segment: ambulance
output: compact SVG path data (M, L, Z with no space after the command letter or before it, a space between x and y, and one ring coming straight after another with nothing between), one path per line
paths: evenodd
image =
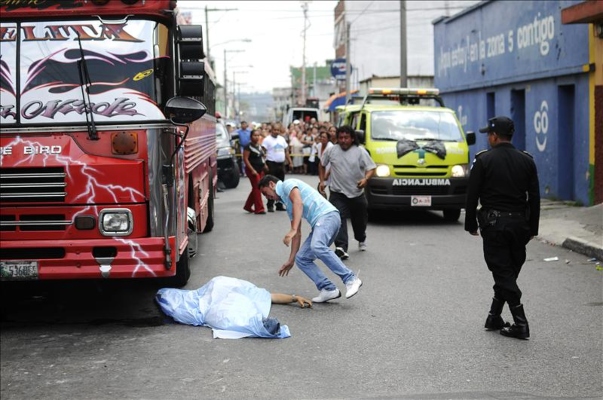
M423 209L442 211L444 219L452 222L458 220L465 203L470 167L469 146L476 142L475 132L465 133L453 110L445 107L438 89L394 88L371 88L363 98L358 99L357 103L338 107L339 119L338 125L351 125L355 130L359 143L365 147L377 166L376 173L365 189L369 211Z

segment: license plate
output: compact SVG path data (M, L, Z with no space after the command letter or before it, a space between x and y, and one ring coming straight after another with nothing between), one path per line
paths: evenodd
M411 199L411 206L415 206L422 207L431 206L431 196L412 196Z
M0 280L37 280L39 276L38 275L38 261L0 261Z

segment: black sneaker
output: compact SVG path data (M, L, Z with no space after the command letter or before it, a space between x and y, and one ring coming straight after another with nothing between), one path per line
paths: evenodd
M286 211L286 210L283 204L279 203L277 203L276 206L276 210L279 211Z
M349 257L348 253L342 248L340 247L336 247L335 252L336 255L342 260L347 260Z
M270 207L268 207L267 210L269 212L274 212L274 208Z

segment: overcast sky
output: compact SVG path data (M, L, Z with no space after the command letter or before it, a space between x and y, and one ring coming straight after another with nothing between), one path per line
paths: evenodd
M235 81L242 83L241 92L262 91L271 91L273 87L290 87L289 66L301 67L303 58L303 42L304 16L301 2L292 0L288 1L207 1L179 0L178 5L181 11L192 11L192 23L205 26L205 8L222 10L237 9L229 11L208 11L210 55L215 61L215 69L219 84L224 82L224 53L226 49L226 67L230 86L235 70ZM334 58L333 38L335 1L308 1L308 29L306 33L306 65L311 66L316 62L320 65L324 65L325 60ZM252 39L250 43L241 42L240 39Z

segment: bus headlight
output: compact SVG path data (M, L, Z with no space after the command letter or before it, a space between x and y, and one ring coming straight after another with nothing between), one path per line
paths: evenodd
M107 236L126 236L132 233L133 229L133 219L131 211L127 209L104 209L100 212L99 221L99 229L102 235Z
M389 177L390 175L390 171L389 166L385 165L378 165L376 169L375 174L378 177Z
M461 165L454 165L451 170L451 176L457 178L464 177L468 175L468 166L465 164Z

